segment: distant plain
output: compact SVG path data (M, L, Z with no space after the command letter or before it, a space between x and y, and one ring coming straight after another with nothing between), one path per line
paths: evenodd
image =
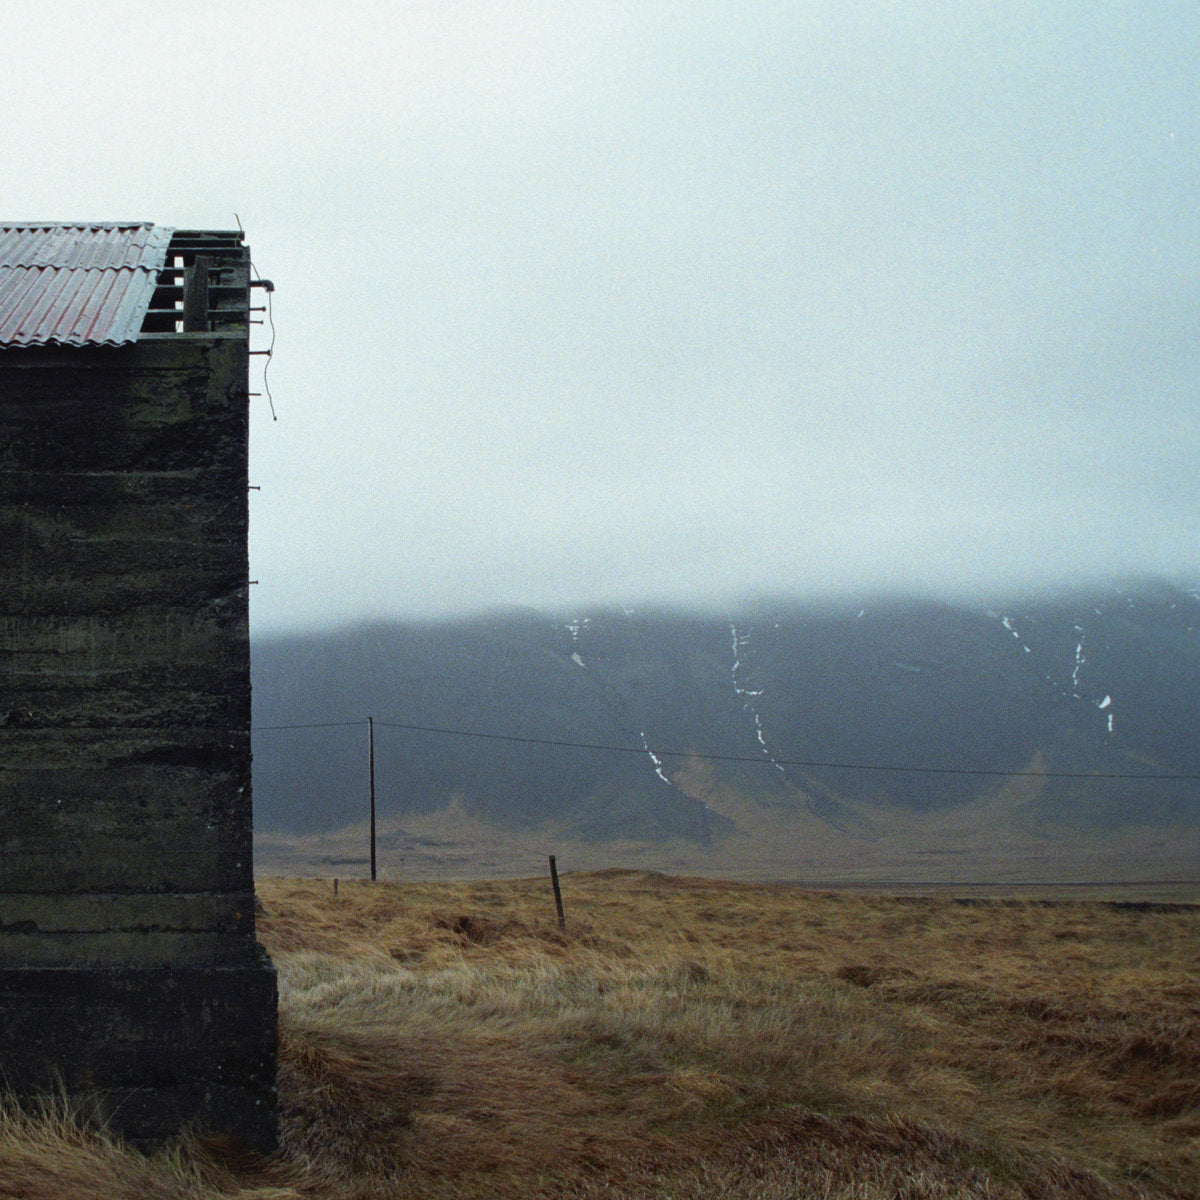
M935 815L892 813L889 827L869 833L838 830L808 814L780 815L728 797L721 810L737 821L737 832L708 846L684 839L587 841L552 827L527 831L499 829L467 813L461 805L405 819L380 819L377 828L377 869L380 879L394 882L502 878L545 874L550 853L564 870L634 869L735 880L872 888L884 891L1006 895L1063 895L1155 899L1200 897L1200 846L1182 830L1133 829L1105 835L1021 830L1011 802L995 801ZM263 832L256 837L256 861L259 874L355 878L370 877L370 830L366 823L323 834L302 836Z

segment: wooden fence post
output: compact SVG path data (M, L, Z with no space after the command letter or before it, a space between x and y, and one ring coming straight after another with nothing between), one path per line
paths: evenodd
M550 871L560 930L565 930L565 918L557 869L555 856L550 854L549 859Z

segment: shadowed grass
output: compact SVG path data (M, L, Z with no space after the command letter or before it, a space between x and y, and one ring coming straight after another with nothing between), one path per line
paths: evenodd
M0 1199L5 1200L211 1200L235 1195L241 1200L297 1200L300 1192L265 1178L262 1163L224 1162L218 1146L204 1146L186 1137L151 1156L142 1155L108 1134L102 1123L81 1104L51 1097L33 1107L20 1108L10 1097L0 1101Z

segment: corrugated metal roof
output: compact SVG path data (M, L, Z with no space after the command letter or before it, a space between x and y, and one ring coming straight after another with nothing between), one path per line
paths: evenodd
M147 222L58 224L32 223L0 225L0 347L28 347L54 344L74 346L122 344L136 340L164 263L172 229Z

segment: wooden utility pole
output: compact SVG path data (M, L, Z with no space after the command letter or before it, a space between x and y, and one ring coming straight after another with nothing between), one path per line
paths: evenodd
M375 761L373 716L368 716L369 749L369 780L370 802L370 874L372 882L377 881L376 846L376 808L375 785Z

